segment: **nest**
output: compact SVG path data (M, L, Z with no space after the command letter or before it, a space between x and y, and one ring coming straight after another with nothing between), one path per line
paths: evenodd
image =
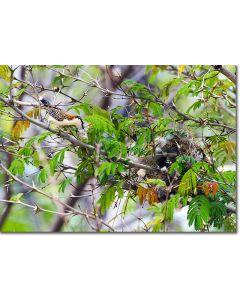
M154 155L148 157L144 157L138 158L138 162L150 166L152 166L152 170L141 169L135 172L137 175L135 181L135 185L138 186L142 182L149 178L158 178L162 180L166 183L166 188L158 188L159 201L164 201L166 197L166 191L171 185L171 189L167 191L171 193L175 193L182 177L177 172L173 172L173 174L169 175L169 169L176 160L177 156L189 156L193 157L195 161L207 161L207 157L201 147L196 143L192 137L188 136L184 136L177 134L173 134L170 138L166 139L160 138L157 145ZM191 168L190 163L186 168Z

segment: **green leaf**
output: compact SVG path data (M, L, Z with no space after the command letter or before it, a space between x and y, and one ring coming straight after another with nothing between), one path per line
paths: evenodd
M211 218L210 223L211 224L215 227L219 229L223 226L224 218L226 216L227 212L226 207L224 203L217 201L213 201L215 202L211 202L211 206L210 215Z
M188 196L184 196L182 199L182 202L183 206L186 206L188 202L189 197Z
M154 213L154 214L159 216L162 215L162 203L155 203L148 208L146 209L149 211Z
M8 65L0 65L0 77L7 81L10 81L11 75L11 71Z
M125 171L126 167L125 169L125 165L119 162L118 163L118 172L121 173L124 171Z
M231 215L227 217L224 221L224 231L227 232L237 232L237 225L236 214L231 214Z
M63 194L67 186L68 187L70 185L73 178L71 177L68 178L63 180L59 185L59 190L58 188L59 192L63 192Z
M49 173L46 168L45 168L41 169L41 170L38 175L38 182L41 183L45 183L49 175Z
M221 173L221 177L222 175L223 177L226 181L227 183L232 184L236 184L237 177L237 173L238 172L234 171L228 170L230 171L225 171Z
M203 103L201 100L199 100L195 102L187 109L186 113L189 113L192 109L194 111L200 108Z
M137 203L133 198L131 194L132 193L128 193L127 199L126 200L123 206L122 213L123 211L124 216L128 215L130 213L134 212L136 209Z
M112 162L103 162L100 167L97 168L95 172L96 176L99 176L99 179L102 184L110 175L114 176L115 175L117 171L119 166L118 163ZM120 168L121 170L121 167Z
M166 207L160 203L154 203L154 205L151 205L147 210L154 213L154 219L147 223L147 226L152 227L152 231L154 232L158 232L162 230L163 228L165 218L166 214Z
M94 175L94 167L92 162L91 159L84 159L78 166L76 171L75 173L77 181L77 184L80 184L84 182L85 180Z
M40 144L42 142L49 136L51 135L51 133L47 131L45 132L44 132L36 136L34 136L27 141L25 145L27 147L29 147L36 143Z
M143 121L141 120L143 119L139 120L135 118L127 118L123 120L118 124L118 128L120 132L121 131L129 133L131 132L135 122L138 121Z
M107 154L110 159L114 157L119 158L126 158L127 154L127 148L125 144L112 138L105 138L107 139L102 139L103 147L103 148Z
M154 95L152 95L151 91L144 85L136 82L132 80L126 80L122 83L126 85L132 92L138 93L138 96L140 96L146 99L147 100L154 100Z
M94 115L98 115L110 120L110 115L108 111L103 109L96 105L92 105L91 103L93 113L92 114Z
M18 175L22 176L24 174L25 168L25 164L23 159L19 158L18 158L14 160L13 160L10 166L9 171L14 175Z
M28 161L29 158L28 157L32 155L33 151L33 148L31 147L23 147L25 148L21 148L18 152L19 155L26 156L25 158L24 156L25 161L29 162Z
M172 90L170 89L179 85L181 81L181 77L173 79L171 75L163 84L161 84L162 91L163 91L162 93L165 98L167 98L169 95L169 91Z
M212 148L214 157L215 157L218 164L218 165L222 166L228 162L236 162L236 143L233 142L229 140L227 140L222 142L221 142L216 145L215 144Z
M186 196L191 194L192 193L196 191L197 181L197 176L195 172L191 169L184 174L184 175L181 181L178 189L178 193L182 196Z
M102 192L99 201L98 199L98 204L99 204L101 209L101 213L103 214L109 209L116 198L116 195L118 195L118 198L122 198L123 196L122 182L121 182L116 185L112 185L108 187Z
M33 165L38 168L39 168L40 164L41 166L41 161L40 161L38 152L36 150L33 155Z
M10 87L8 86L4 86L0 88L0 95L2 95L6 97L8 95Z
M84 103L76 104L69 108L74 110L78 113L76 114L80 114L81 110L86 116L97 115L98 115L109 120L110 120L110 116L109 112L103 109L96 105L91 104L86 102L82 102Z
M118 166L117 163L112 163L111 168L109 174L110 176L110 174L115 175L117 167Z
M181 195L177 194L173 196L167 201L163 204L163 209L165 217L165 219L169 221L171 224L173 221L174 209L177 208L178 208L179 204L180 196Z
M23 87L25 88L21 88L21 89L17 91L16 96L18 98L29 88L27 87Z
M84 122L85 121L91 124L92 128L99 134L106 133L111 133L109 134L115 133L115 128L113 123L109 120L102 116L94 114L95 115L88 116L84 118Z
M145 74L148 74L148 82L153 85L156 84L156 81L158 77L158 73L160 72L160 68L157 66L147 66L145 72ZM149 72L150 71L152 72Z
M213 179L217 181L220 181L221 183L219 186L219 191L216 193L215 198L222 202L227 203L228 203L233 200L231 199L236 199L237 191L237 172L235 171L230 171L229 169L229 171L214 173L212 176Z
M189 169L189 165L190 167L197 161L191 156L178 156L176 159L176 160L171 166L169 170L170 175L177 171L180 174L187 173L185 172Z
M63 83L63 79L66 78L62 75L57 75L59 76L54 77L52 81L52 86L54 87L61 86Z
M64 160L64 156L66 151L68 150L66 149L64 149L60 151L49 160L49 164L51 175L54 175L55 170L59 164L62 164Z
M165 187L166 185L166 184L163 180L159 179L150 178L145 181L147 184L154 185L158 187Z
M202 161L199 162L197 162L193 163L192 168L192 170L196 172L196 173L205 172L207 175L210 170L210 169L209 165L206 162Z
M192 93L193 93L194 96L194 92L197 91L201 84L202 83L196 80L192 80L190 81L186 84L181 87L176 94L175 98L179 97L180 96L187 96Z
M164 228L163 221L162 223L161 219L156 218L155 221L155 225L153 227L152 232L159 232Z
M210 214L210 204L208 198L207 198L203 195L198 195L191 200L188 211L187 216L187 218L189 222L189 226L191 226L193 223L196 231L197 229L197 231L202 229L204 224L206 224L209 222Z
M152 114L157 117L163 117L163 112L162 105L159 103L154 102L150 102L148 106L149 109Z
M126 81L125 79L123 83L133 90L133 91L138 92L144 90L148 90L146 86L135 81L130 79L127 79Z
M144 152L145 149L149 144L151 140L151 130L148 128L143 128L145 129L141 129L137 136L137 140L135 144L131 149L132 152L137 155L141 155L145 153Z

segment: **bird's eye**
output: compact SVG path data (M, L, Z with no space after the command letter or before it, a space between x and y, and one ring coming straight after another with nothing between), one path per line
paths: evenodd
M48 103L46 99L41 99L43 100L40 100L42 104L46 105Z

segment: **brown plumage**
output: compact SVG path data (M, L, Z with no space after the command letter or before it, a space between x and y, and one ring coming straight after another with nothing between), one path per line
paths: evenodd
M82 120L79 116L63 111L62 109L51 106L48 100L43 98L41 101L44 106L44 108L51 117L56 121L55 123L59 125L65 126L66 125L73 125L80 126L84 129L84 125Z
M51 116L58 121L68 120L72 120L76 118L78 118L78 116L68 113L58 108L49 107L45 107L45 109L50 116Z

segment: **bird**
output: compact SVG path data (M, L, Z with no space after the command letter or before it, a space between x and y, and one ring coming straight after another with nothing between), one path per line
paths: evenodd
M82 129L84 129L84 125L83 121L81 117L74 114L68 113L61 109L51 105L49 101L45 98L43 98L39 101L43 104L43 107L49 115L50 117L48 118L49 122L51 122L59 126L63 126L74 125L81 128Z

